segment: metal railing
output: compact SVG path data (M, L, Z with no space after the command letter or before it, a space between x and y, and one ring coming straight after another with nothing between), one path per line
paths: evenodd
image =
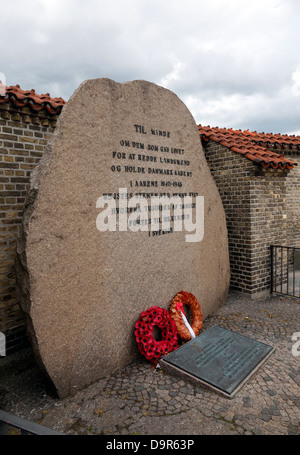
M19 417L2 410L0 410L0 435L10 435L9 427L13 427L19 430L21 435L62 435L64 434L44 426L35 423Z
M300 297L300 248L295 247L271 245L271 293L277 293L296 297Z

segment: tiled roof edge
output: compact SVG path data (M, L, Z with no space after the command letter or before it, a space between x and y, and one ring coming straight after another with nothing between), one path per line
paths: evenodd
M300 149L300 136L294 136L275 134L269 134L238 130L198 125L198 129L202 140L207 141L211 140L224 146L237 153L239 153L248 159L263 167L267 167L283 169L291 169L298 164L269 149L268 146L272 146L276 144L279 147L295 148Z
M44 109L51 115L60 114L61 111L66 102L63 98L55 98L51 97L49 93L40 95L36 94L35 90L22 90L19 85L11 86L6 86L0 83L0 103L9 103L9 102L18 107L22 107L27 106L33 111L38 112Z

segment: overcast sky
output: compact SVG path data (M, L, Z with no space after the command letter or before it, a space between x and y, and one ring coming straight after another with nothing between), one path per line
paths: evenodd
M300 134L300 0L77 0L1 0L0 24L1 54L0 72L7 86L18 84L24 89L35 89L38 94L47 93L54 97L62 97L67 100L82 81L102 77L107 77L119 82L141 79L153 82L171 90L185 102L198 124L264 132Z

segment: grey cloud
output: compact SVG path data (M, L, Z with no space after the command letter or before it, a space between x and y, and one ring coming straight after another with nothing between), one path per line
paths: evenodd
M50 92L51 96L61 96L67 100L82 81L89 78L108 77L120 82L136 79L144 79L166 86L189 104L192 113L198 123L279 132L300 130L299 97L292 93L292 75L300 66L299 48L300 38L298 22L300 7L299 0L253 0L249 2L245 0L215 0L211 2L195 0L176 1L142 0L89 0L83 3L76 0L31 0L27 2L15 0L7 3L0 17L0 35L2 43L0 71L6 74L7 84L20 84L22 88L29 89L33 88L40 93Z

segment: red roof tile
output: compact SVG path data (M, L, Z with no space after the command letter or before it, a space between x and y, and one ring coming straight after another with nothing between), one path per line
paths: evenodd
M298 164L269 149L283 149L300 149L300 136L294 136L275 134L269 133L269 134L253 132L214 127L198 125L200 136L203 141L207 141L211 140L225 146L231 150L242 155L263 167L268 167L286 169L291 169Z
M26 91L21 89L19 85L11 86L7 87L0 83L0 103L5 103L10 102L19 107L28 106L34 111L38 112L44 109L51 114L59 114L66 101L61 98L52 98L49 93L40 95L36 94L34 90Z

